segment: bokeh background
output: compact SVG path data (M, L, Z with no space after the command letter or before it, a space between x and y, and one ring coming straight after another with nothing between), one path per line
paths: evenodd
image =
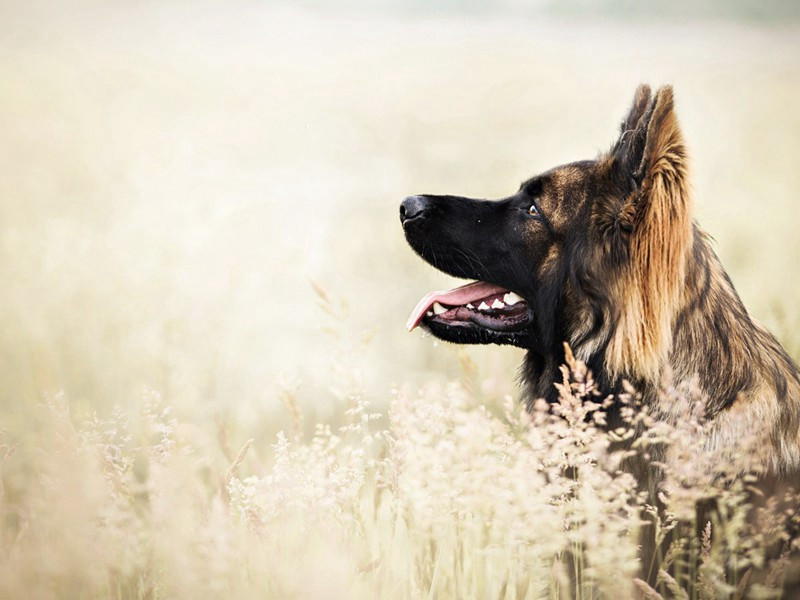
M679 114L692 155L698 219L710 233L746 305L798 356L800 145L800 9L796 2L679 2L446 2L433 5L417 0L322 2L208 1L72 2L4 0L0 5L0 423L17 441L33 423L34 406L63 391L76 418L138 408L150 392L157 392L184 422L211 431L217 418L229 423L238 440L254 437L263 448L290 421L280 401L282 388L296 389L308 425L339 418L329 387L342 363L361 374L372 404L382 410L396 385L457 377L467 362L496 397L515 393L513 377L522 353L510 348L455 348L404 331L406 315L425 292L457 283L416 259L403 240L397 212L404 195L426 192L501 198L532 174L563 162L592 157L610 145L638 82L675 85Z

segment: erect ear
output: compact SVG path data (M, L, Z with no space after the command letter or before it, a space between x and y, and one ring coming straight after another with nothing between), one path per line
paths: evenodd
M632 176L639 166L643 155L648 127L652 113L651 89L647 84L641 84L637 89L629 112L622 122L620 128L620 135L611 153L620 176Z
M675 112L672 86L661 87L651 99L649 86L642 85L637 89L632 108L622 124L620 136L612 150L611 156L618 179L632 189L620 212L620 219L630 221L626 225L633 226L634 217L640 216L656 192L660 197L659 202L674 202L674 210L688 208L680 205L686 203L687 171L687 159L681 131Z

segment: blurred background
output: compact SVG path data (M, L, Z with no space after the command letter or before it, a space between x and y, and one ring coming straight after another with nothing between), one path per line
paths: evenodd
M800 4L793 1L570 2L367 0L276 2L257 1L15 2L0 2L0 405L3 428L19 432L28 427L34 405L63 390L75 415L108 414L114 406L137 411L149 389L160 394L184 422L212 428L215 416L233 424L242 438L271 434L290 422L280 401L281 389L294 389L310 423L337 418L330 384L340 369L362 378L374 407L382 411L396 385L459 377L466 364L495 398L515 392L513 378L522 353L512 348L456 348L404 330L406 317L423 293L457 283L416 258L404 242L398 218L398 202L411 193L450 193L489 198L507 196L527 177L563 162L593 157L611 145L638 82L675 85L679 115L693 159L698 220L717 239L717 249L751 312L777 334L795 357L800 356L798 194L800 187Z

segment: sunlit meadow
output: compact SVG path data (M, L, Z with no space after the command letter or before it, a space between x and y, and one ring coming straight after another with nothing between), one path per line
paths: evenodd
M746 482L724 485L701 469L667 472L660 515L621 466L631 431L604 431L604 398L580 363L565 368L560 405L525 413L516 401L515 372L522 355L517 349L449 346L404 329L407 314L425 292L455 283L416 258L404 242L396 211L404 195L422 192L502 197L533 173L607 149L638 82L675 85L678 112L692 155L697 212L748 308L800 358L798 198L800 186L800 24L782 3L770 18L744 13L619 15L618 11L556 10L548 2L426 9L421 3L270 4L263 2L84 2L3 2L0 6L0 432L0 598L659 598L771 598L798 567L787 555L786 523L798 516L768 505L747 519ZM631 428L647 430L637 449L658 443L689 457L698 427L688 403L681 423L666 426L638 404L633 390L626 397ZM676 537L656 590L639 581L636 548L642 519L657 520L659 535ZM687 507L711 494L723 508L711 525L692 523ZM679 405L692 397L692 387L665 382L664 401Z

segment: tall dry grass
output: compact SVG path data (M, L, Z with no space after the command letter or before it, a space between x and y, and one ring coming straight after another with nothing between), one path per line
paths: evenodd
M307 440L298 424L302 416L289 389L283 395L296 427L276 435L268 456L256 455L250 439L234 452L222 422L216 436L191 440L157 393L149 393L141 413L132 419L120 412L76 424L64 396L55 396L37 408L38 426L35 449L2 445L4 478L12 483L1 491L2 549L0 593L3 597L160 598L186 597L565 598L779 598L791 551L800 550L800 540L786 533L800 525L798 495L752 509L747 481L727 477L737 466L731 462L702 463L693 443L704 424L696 418L691 389L665 388L664 400L687 403L683 418L670 423L657 417L658 411L638 404L634 390L620 398L602 397L585 366L573 359L564 367L558 404L537 403L530 414L506 396L501 414L494 414L470 394L469 368L460 382L394 391L387 428L369 405L356 363L339 369L333 394L345 421L339 428L320 423ZM633 455L652 451L663 459L664 480L655 490L662 509L621 465ZM657 540L672 539L660 560L656 588L641 581L637 548L642 528L648 521ZM715 498L718 508L706 522L697 523L694 506L706 498ZM624 426L608 429L605 412L614 404L624 406ZM697 460L684 462L688 451Z

